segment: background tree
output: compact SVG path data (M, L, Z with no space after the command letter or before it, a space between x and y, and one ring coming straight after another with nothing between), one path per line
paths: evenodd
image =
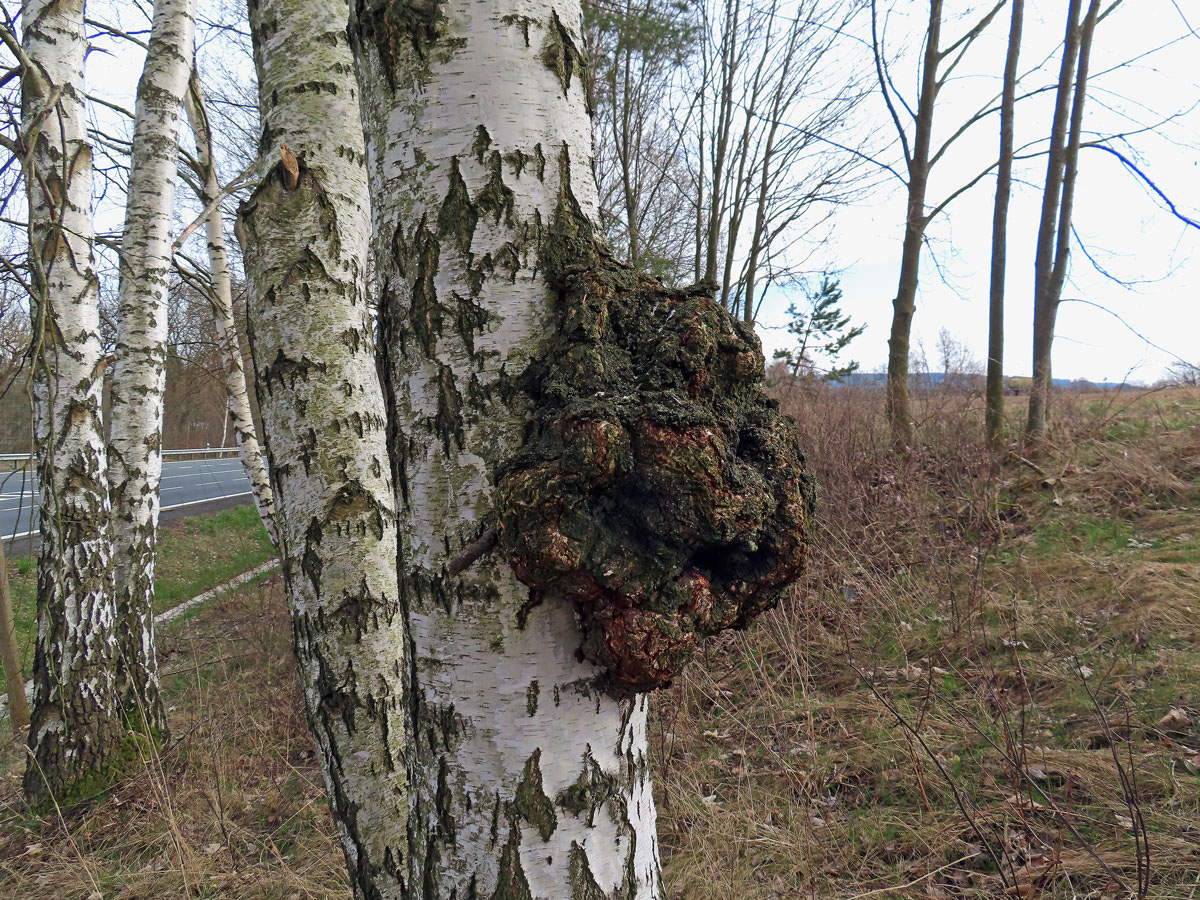
M851 342L865 332L866 325L851 326L851 316L843 313L840 306L843 296L838 279L825 274L816 290L805 290L805 306L789 305L787 313L790 319L787 329L797 340L796 347L777 350L774 358L785 362L793 378L811 378L819 376L824 381L839 381L859 370L858 361L839 363L838 358ZM818 370L814 354L820 354L827 363L827 368Z
M38 589L38 629L32 676L34 688L24 793L33 801L62 793L105 770L113 761L119 745L115 684L115 613L110 580L111 545L106 453L101 418L101 376L104 365L100 337L98 281L93 270L92 163L84 105L83 68L86 47L82 0L49 3L29 0L21 7L24 30L20 47L5 29L6 42L21 64L22 114L19 150L24 161L29 223L29 289L33 322L32 379L41 525Z
M1080 22L1081 0L1071 0L1068 6L1065 36L1055 102L1035 261L1033 349L1033 374L1025 434L1026 440L1035 445L1043 440L1046 427L1046 414L1052 388L1051 355L1056 318L1067 273L1070 248L1072 212L1082 134L1083 112L1086 98L1089 62L1096 24L1100 15L1101 0L1091 0Z
M1004 296L1007 261L1007 219L1012 188L1014 153L1014 126L1017 74L1023 25L1024 0L1012 0L1011 23L1004 70L1000 114L1000 140L992 231L992 245L989 290L989 327L985 427L988 442L995 449L1002 438L1004 419L1003 355L1004 351Z
M198 196L208 212L204 219L209 270L205 293L211 306L223 366L227 408L227 421L232 422L234 436L259 514L273 542L278 546L274 499L252 412L239 335L241 331L235 321L232 276L222 220L220 203L222 192L218 179L212 127L198 71L194 70L190 79L186 105L189 122L196 145L195 171L198 181Z
M696 136L699 196L698 220L702 238L703 278L713 282L724 305L749 323L755 320L762 294L773 284L796 280L820 242L823 224L837 206L853 197L861 186L863 156L853 148L854 111L868 90L854 61L858 51L846 35L863 5L852 0L806 0L785 6L776 0L763 4L724 0L701 5L701 44L697 68L700 132Z
M117 611L117 686L123 711L133 724L159 736L166 734L166 717L160 694L154 639L154 568L161 479L168 320L168 279L171 269L171 230L182 103L194 56L194 13L192 0L156 0L144 66L139 80L131 146L125 220L120 243L120 280L118 300L118 333L110 400L109 478L113 517L113 582Z
M983 177L976 177L929 210L927 196L931 170L967 130L991 111L986 107L970 117L938 147L932 146L937 99L948 79L1006 2L1000 0L956 41L942 45L943 0L930 0L916 108L910 107L895 87L889 68L876 0L871 0L871 34L878 86L896 131L903 158L903 172L898 175L905 185L907 197L905 226L900 271L889 340L887 407L894 442L901 448L912 445L912 414L909 393L909 364L910 338L920 275L921 251L928 225L952 200ZM912 120L911 141L906 120Z
M588 2L583 5L594 122L595 171L598 185L600 224L611 244L629 264L670 280L679 280L689 275L694 251L692 228L696 206L686 160L687 143L698 111L688 97L686 65L695 50L698 32L696 9L675 0L624 0L618 3Z

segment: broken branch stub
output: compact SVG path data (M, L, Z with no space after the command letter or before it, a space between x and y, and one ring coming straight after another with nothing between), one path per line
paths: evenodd
M524 375L534 404L523 448L497 472L496 510L499 544L519 579L531 588L534 601L563 598L575 603L584 633L581 654L606 669L610 689L620 694L665 687L689 660L700 640L729 628L739 628L772 606L802 571L816 491L792 422L763 391L764 361L755 334L714 302L710 288L670 289L617 263L598 250L590 267L568 266L561 274L556 328L546 353Z

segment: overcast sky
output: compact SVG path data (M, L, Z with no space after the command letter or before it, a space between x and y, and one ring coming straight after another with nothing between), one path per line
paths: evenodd
M1073 242L1069 280L1063 298L1088 300L1121 317L1078 302L1064 302L1059 315L1053 362L1055 377L1153 382L1177 354L1200 364L1200 232L1171 215L1164 203L1105 151L1083 151L1075 208L1075 226L1094 262L1125 285L1101 274ZM1097 30L1085 126L1093 138L1158 126L1150 131L1114 141L1113 146L1136 161L1188 218L1200 219L1200 66L1200 3L1195 0L1126 0ZM924 344L931 366L937 368L937 335L944 326L980 360L986 359L988 273L994 178L988 177L929 226L912 342ZM844 309L868 329L849 349L865 370L877 370L886 360L892 301L898 278L905 198L901 183L880 171L877 184L862 202L840 211L821 264L843 271ZM1018 375L1030 374L1033 262L1045 157L1040 156L1019 164L1009 223L1005 371ZM944 90L936 113L935 147L978 108L998 95L1009 26L1007 9L1001 13ZM1048 85L1056 78L1065 0L1027 0L1021 71L1024 92ZM881 10L893 5L886 34L896 85L914 107L927 4L921 0L880 0ZM933 172L929 194L931 205L979 173L997 154L998 118L992 115L961 139ZM137 69L126 52L89 59L89 82L106 96L131 104ZM778 289L764 297L759 327L767 357L787 342L785 309L795 296ZM1048 133L1053 95L1045 92L1017 104L1017 146L1036 141ZM862 126L879 134L879 160L901 169L903 163L878 91L862 109ZM943 46L975 22L964 10L985 7L984 3L949 0ZM128 27L137 28L140 16L127 0L101 0ZM120 221L116 210L107 210L102 226L113 227ZM210 71L214 47L207 47ZM869 21L860 22L866 38Z
M1128 286L1101 275L1074 242L1064 299L1079 298L1105 307L1166 353L1153 348L1110 314L1082 303L1064 302L1059 314L1053 361L1055 377L1153 382L1176 354L1200 364L1200 232L1180 221L1115 158L1099 149L1083 150L1074 212L1077 231L1097 265ZM1127 0L1097 29L1084 127L1094 138L1144 128L1183 113L1155 130L1113 142L1113 146L1136 161L1187 217L1200 220L1200 83L1196 61L1200 48L1200 4L1194 0ZM994 178L988 178L930 226L914 325L914 345L921 339L935 368L937 334L945 326L981 360L986 359L988 284ZM884 363L899 268L905 198L901 184L885 179L866 202L839 212L827 263L843 269L844 309L869 327L849 353L869 372ZM1019 166L1009 221L1006 326L1006 372L1027 375L1031 367L1033 259L1046 160L1042 155ZM984 102L999 93L1009 24L1005 9L944 91L936 116L935 146ZM998 117L980 123L934 171L929 194L931 205L980 172L998 153ZM917 91L917 67L928 4L903 0L891 16L887 41L892 48L908 48L894 66L893 77L913 107ZM1021 71L1026 72L1052 54L1063 38L1065 0L1027 0ZM1017 146L1048 134L1053 100L1050 92L1017 104ZM766 354L788 341L780 327L790 298L778 291L765 303L760 318ZM1023 82L1025 91L1050 83L1057 74L1057 56ZM958 37L973 19L961 19L944 26L943 45ZM878 127L888 121L877 94L871 116ZM880 154L888 163L900 164L898 148ZM961 12L966 4L951 1L945 9Z

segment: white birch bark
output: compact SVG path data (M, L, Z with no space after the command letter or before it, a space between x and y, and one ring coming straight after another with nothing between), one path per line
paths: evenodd
M109 507L106 458L101 419L101 377L104 363L99 331L98 283L93 270L92 155L87 140L83 78L85 48L82 0L26 0L22 7L23 49L29 61L22 76L22 134L29 213L29 258L32 287L34 435L38 459L41 535L38 588L38 626L33 673L33 707L24 790L31 801L64 794L104 770L113 758L117 742L113 664L115 656L114 608L110 591Z
M212 288L210 299L213 309L219 347L223 362L227 400L227 422L232 424L244 472L249 480L258 513L273 543L278 547L274 498L252 414L238 332L234 318L232 280L220 208L217 204L205 219L206 238ZM214 203L221 191L213 151L212 136L203 93L197 74L193 71L186 102L189 123L196 143L196 160L201 170L202 188L199 198L205 209Z
M596 195L590 166L591 128L586 106L577 0L445 0L438 2L383 2L356 5L350 29L357 53L374 209L381 339L393 427L392 451L400 503L401 575L414 648L415 707L410 882L404 897L485 898L492 900L647 900L663 896L647 755L645 696L619 702L598 689L597 668L576 658L581 633L569 602L530 605L530 594L499 556L485 556L459 576L450 574L450 565L487 525L495 468L522 444L528 403L512 383L548 335L552 293L545 276L547 240L580 214L594 222Z
M156 0L145 64L138 85L125 220L121 244L116 358L111 387L109 477L113 515L114 578L118 644L117 679L121 705L135 726L165 735L166 719L159 689L154 639L154 556L160 501L162 433L167 327L168 276L171 265L170 230L174 199L180 116L194 49L194 0Z
M407 855L409 704L405 683L410 658L397 572L395 499L388 450L387 418L365 290L370 217L357 91L346 33L346 0L255 0L249 4L264 127L260 150L279 162L240 211L238 230L251 285L248 321L282 557L298 662L309 716L356 898L404 897Z

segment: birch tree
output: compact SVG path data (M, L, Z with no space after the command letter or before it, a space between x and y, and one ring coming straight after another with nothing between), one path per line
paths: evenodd
M117 348L111 388L111 434L108 448L113 515L114 581L118 628L117 679L121 705L134 724L156 734L166 733L166 717L160 694L154 640L154 568L162 463L163 400L166 374L168 276L171 270L171 231L181 109L193 58L194 23L193 0L156 0L144 68L138 84L125 219L121 242Z
M274 498L252 415L238 330L234 319L232 279L221 214L220 201L223 194L218 177L213 145L213 137L203 91L197 71L193 70L185 102L190 126L196 145L196 162L200 188L199 197L207 213L204 218L210 282L210 289L206 293L212 307L224 372L228 417L232 425L243 468L250 483L256 507L271 540L278 546Z
M22 66L22 124L20 137L28 201L30 288L33 325L32 384L38 475L41 488L37 636L32 677L34 689L29 739L30 759L24 778L25 795L34 801L67 793L101 773L115 761L119 738L114 670L116 658L115 608L111 594L108 475L101 417L101 379L104 366L100 337L98 281L93 270L92 163L84 106L83 64L86 49L82 0L29 0L22 6L22 46L10 45Z
M397 532L387 413L366 297L366 270L370 217L357 86L346 35L347 5L341 0L254 0L249 9L262 119L260 150L277 163L239 212L238 233L251 286L248 322L276 510L277 534L306 706L356 898L415 897L417 888L408 881L408 773L410 698L403 688L410 663L397 570Z
M520 400L506 401L503 372L523 370L545 334L550 288L538 268L538 229L566 229L559 198L570 197L584 218L595 221L597 189L590 175L591 129L584 96L579 3L455 0L438 4L382 2L354 9L351 27L359 69L374 211L386 388L394 419L393 458L401 507L402 590L407 598L415 678L410 884L431 896L659 898L662 894L654 802L650 791L645 695L616 700L595 688L596 666L575 656L580 631L569 603L530 604L530 591L501 560L487 556L456 578L450 565L479 539L492 494L491 471L519 445L526 421Z

